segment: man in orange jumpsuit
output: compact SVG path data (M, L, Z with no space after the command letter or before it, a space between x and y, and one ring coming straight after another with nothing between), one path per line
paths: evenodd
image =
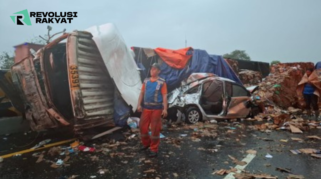
M150 147L150 152L149 157L157 157L158 149L160 142L160 133L162 125L161 117L167 117L167 86L164 79L159 77L160 69L159 64L155 63L152 66L150 73L151 77L146 79L145 80L142 87L138 102L138 111L142 113L140 122L139 126L140 130L141 139L143 146L140 150L146 150ZM151 126L151 136L149 136L149 126Z

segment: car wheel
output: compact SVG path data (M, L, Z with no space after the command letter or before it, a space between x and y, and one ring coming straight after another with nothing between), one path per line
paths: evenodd
M202 116L201 113L197 107L191 107L187 109L186 112L186 122L192 124L194 124L202 120Z

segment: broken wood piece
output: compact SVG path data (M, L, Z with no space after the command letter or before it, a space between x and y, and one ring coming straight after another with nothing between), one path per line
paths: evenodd
M44 155L42 154L40 154L36 162L37 163L41 163L39 162L43 161L43 159Z
M317 152L317 150L316 149L306 148L304 149L299 149L299 151L305 154L313 154Z
M152 163L152 161L150 160L145 160L145 163Z
M94 139L95 139L103 136L109 134L122 128L123 127L115 127L111 129L102 133L98 134L91 138Z
M143 172L146 173L153 173L157 171L154 169L150 169Z
M321 159L321 154L311 154L312 157Z
M292 140L297 141L303 141L303 139L299 138L293 138L295 137L291 138Z
M286 179L305 179L304 176L300 175L296 175L290 174L289 177L288 175Z
M70 158L70 156L66 156L64 160L64 162L67 162Z
M54 163L50 166L53 168L59 168L61 166L59 166Z
M246 153L256 155L257 153L257 151L253 150L247 150Z
M303 133L300 129L292 125L290 125L290 129L292 133Z
M238 170L236 168L232 168L229 170L227 170L227 173L233 173L231 172L236 173Z
M276 170L281 172L292 173L290 169L282 168L277 167Z
M229 155L227 156L232 160L234 164L238 165L243 166L247 164L245 161L240 161L233 157Z
M213 174L222 175L220 176L227 174L227 171L224 169L220 169L222 170L219 170L213 173Z
M312 139L321 140L321 138L317 136L309 136L305 137L308 139Z

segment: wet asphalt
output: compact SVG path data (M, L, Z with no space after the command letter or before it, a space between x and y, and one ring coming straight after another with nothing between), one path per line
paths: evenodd
M216 130L211 130L211 133L217 133L217 137L200 137L201 140L197 142L192 140L191 137L195 131L201 129L177 126L173 127L165 125L162 133L167 137L161 141L159 155L157 158L149 159L146 152L139 152L140 143L137 135L132 139L128 140L127 137L133 134L130 129L126 128L103 137L96 140L84 143L87 146L98 146L104 143L108 143L113 144L118 141L127 142L111 149L107 153L98 152L90 153L86 152L70 153L69 165L58 168L52 168L50 162L55 162L59 159L63 159L66 157L61 155L52 156L48 155L46 150L44 162L36 163L37 157L32 156L33 153L24 154L20 156L4 159L0 164L0 179L47 179L66 179L78 174L77 179L98 178L140 179L141 178L161 179L166 178L198 179L215 178L221 179L226 177L211 173L217 170L224 169L229 169L236 166L228 156L228 154L239 160L244 159L247 155L246 151L250 149L258 151L256 157L246 166L245 171L257 174L263 173L268 174L281 178L285 178L290 174L281 172L276 170L277 167L290 169L293 174L302 175L307 179L321 179L321 159L317 159L305 154L294 155L289 150L296 149L309 148L320 149L321 145L320 140L305 140L302 142L292 141L290 137L295 137L305 139L306 136L313 135L321 136L321 129L313 129L302 134L293 134L289 131L278 131L274 130L270 133L262 132L249 128L246 122L237 124L230 122L219 122ZM30 148L40 141L50 138L53 142L73 138L73 133L68 129L62 130L52 130L39 133L32 132L26 133L19 133L7 135L2 135L0 139L0 155ZM97 173L101 169L107 169L104 174ZM92 161L91 156L98 156L98 160ZM267 153L274 157L270 159L265 158ZM264 138L272 139L272 141L261 140ZM187 137L181 137L180 134L187 134ZM289 142L281 142L280 139L285 139Z

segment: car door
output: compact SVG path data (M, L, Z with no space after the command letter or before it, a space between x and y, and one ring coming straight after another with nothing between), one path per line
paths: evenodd
M250 93L242 86L235 83L227 82L225 82L226 88L226 93L228 100L227 109L227 113L226 117L229 118L241 118L245 117L249 114L250 110L251 109L246 107L248 102L250 101Z

